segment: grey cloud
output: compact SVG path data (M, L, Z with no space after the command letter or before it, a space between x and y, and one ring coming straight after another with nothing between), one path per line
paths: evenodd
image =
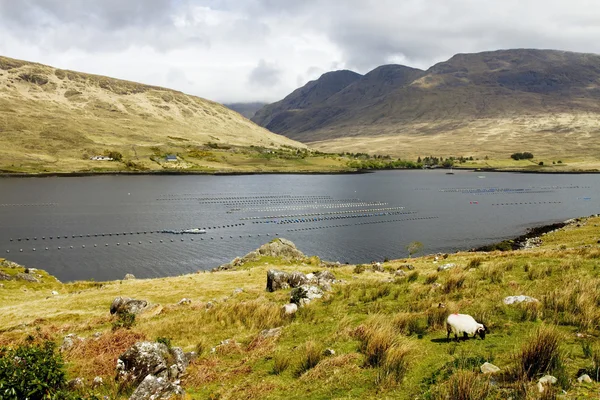
M250 72L248 80L252 85L264 87L271 87L275 86L280 83L280 79L282 71L273 64L269 63L262 59L261 59L256 67Z

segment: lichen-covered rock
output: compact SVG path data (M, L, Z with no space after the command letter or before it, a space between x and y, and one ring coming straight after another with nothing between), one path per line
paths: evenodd
M13 278L12 276L0 270L0 281L5 281L12 280Z
M403 271L403 270L400 269L396 270L394 274L396 276L394 277L401 278L406 277L407 274Z
M266 291L273 292L277 290L286 289L290 287L288 282L289 276L288 272L272 269L267 271L267 280Z
M99 387L103 385L103 378L99 376L97 376L93 379L92 384L92 388L94 389Z
M178 383L172 382L162 377L158 377L154 375L147 375L139 385L130 397L129 400L167 400L176 398L180 398L184 395L184 391Z
M23 280L29 282L35 283L39 283L40 281L38 278L31 274L21 273L19 273L14 277L18 280Z
M156 342L137 342L117 359L117 380L126 381L136 383L140 382L148 375L174 380L183 374L189 363L188 359L180 347L172 347L170 350L165 344Z
M483 374L492 374L496 373L500 371L500 368L488 362L485 362L485 363L481 365L480 369Z
M291 261L294 260L303 260L307 257L302 252L297 249L293 242L282 238L277 238L263 245L257 249L247 254L243 257L234 259L232 262L225 264L213 269L213 271L224 271L233 269L236 267L244 265L245 263L257 260L264 256L280 258Z
M85 383L83 379L84 378L77 377L67 382L67 387L71 390L75 390L82 389L85 387Z
M137 278L133 275L134 274L128 273L124 276L124 280L134 280Z
M449 263L441 265L438 267L438 271L444 271L456 267L456 264L454 263Z
M507 305L523 303L524 302L528 303L533 302L538 302L538 300L532 297L523 295L520 295L516 296L510 296L506 297L503 299L503 303Z
M324 294L322 290L319 287L311 285L302 285L292 290L290 296L290 302L302 306L308 304L315 299L322 298Z
M191 300L187 298L184 298L180 300L177 304L178 305L187 305L191 304Z
M143 311L148 305L147 300L139 300L133 299L126 297L117 297L113 302L110 308L110 314L128 313L137 314Z
M81 342L85 339L79 337L75 334L68 334L63 338L63 342L60 348L61 351L65 351L71 349L76 343Z
M169 376L171 379L175 379L182 375L185 371L189 364L189 360L188 358L181 348L177 347L173 347L169 350L174 363L171 367L175 366L176 371L170 370Z
M262 338L278 337L281 335L283 327L278 327L270 329L266 329L260 332L259 336Z

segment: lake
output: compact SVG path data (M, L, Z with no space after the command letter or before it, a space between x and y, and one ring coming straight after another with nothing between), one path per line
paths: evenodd
M87 279L103 280L122 279L127 272L139 278L170 276L210 269L243 255L277 236L292 240L306 255L317 255L325 260L355 263L407 257L406 245L413 241L423 242L422 254L464 250L517 236L525 232L527 228L600 212L598 199L600 174L529 174L456 171L451 176L440 170L411 170L342 175L138 176L105 176L26 178L0 178L0 256L30 267L42 268L64 281ZM208 233L200 235L165 233L203 227Z

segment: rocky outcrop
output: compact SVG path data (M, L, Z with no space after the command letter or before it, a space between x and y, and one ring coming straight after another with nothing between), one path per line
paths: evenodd
M230 270L243 265L247 262L255 261L265 256L280 258L288 261L297 260L303 260L307 258L302 252L298 250L293 242L283 238L277 238L263 245L257 249L247 254L243 257L234 259L232 262L213 269L213 271L217 271Z
M40 281L37 277L32 274L26 273L19 273L17 274L16 275L16 279L34 283L39 283Z
M456 265L455 263L448 263L446 264L440 265L437 270L439 271L443 271L451 269L457 266Z
M111 305L110 310L110 314L115 314L128 313L137 314L143 311L148 306L148 302L145 300L138 300L126 297L117 297Z
M520 295L516 296L510 296L506 297L503 299L503 303L507 305L517 304L525 302L527 303L534 302L538 302L538 300L532 297L523 295Z
M81 342L85 340L84 338L79 337L75 334L68 334L63 338L63 342L59 349L62 351L66 351L70 349L76 344Z
M324 293L319 287L311 285L303 285L296 288L294 288L290 294L290 302L297 305L302 306L309 304L313 300L318 299L323 297Z
M175 398L179 398L183 396L184 392L178 382L180 381L172 382L162 377L157 377L153 375L147 375L129 398L129 400L171 400Z
M181 348L175 347L169 349L164 343L150 342L138 342L121 355L117 362L117 380L136 384L140 382L150 375L160 378L174 380L180 377L185 371L188 365L188 360Z
M12 276L0 270L0 281L5 281L12 280L13 278Z
M290 273L283 271L272 269L267 272L267 281L266 290L270 292L291 288L296 288L305 285L316 285L326 290L330 290L330 285L336 282L335 276L328 270L312 273L306 275L300 272L292 272Z

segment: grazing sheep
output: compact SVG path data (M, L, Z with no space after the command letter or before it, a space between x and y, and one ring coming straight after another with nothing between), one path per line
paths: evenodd
M455 338L458 342L458 335L462 333L464 338L468 339L469 335L473 335L474 338L478 333L483 341L487 332L489 332L485 325L477 322L472 316L464 314L452 314L448 316L446 323L447 325L447 338L449 341L450 333L454 333Z

